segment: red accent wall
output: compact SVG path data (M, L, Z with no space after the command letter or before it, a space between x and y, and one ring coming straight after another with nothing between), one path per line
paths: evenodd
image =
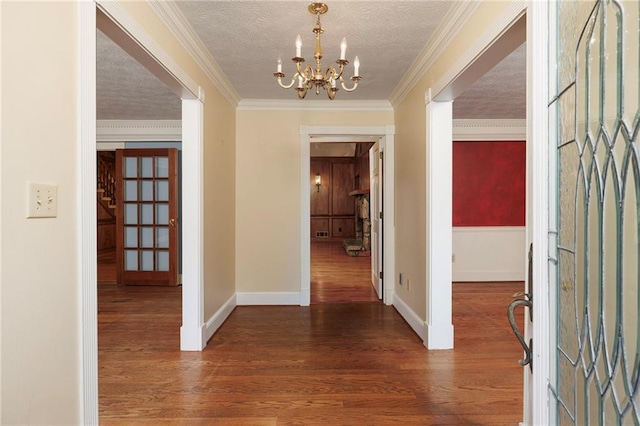
M525 226L526 159L526 144L522 141L492 141L472 142L454 141L453 146L453 226Z

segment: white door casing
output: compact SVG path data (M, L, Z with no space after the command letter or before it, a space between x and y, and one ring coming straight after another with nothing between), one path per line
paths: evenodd
M380 273L382 272L382 234L379 230L382 228L381 205L383 198L381 182L382 170L382 161L380 147L380 142L376 142L369 150L370 176L370 205L371 227L371 272L372 284L377 294L379 299L383 299L383 281Z
M533 295L533 323L525 320L525 340L533 339L533 352L532 356L533 372L527 367L524 371L524 423L528 425L549 424L548 386L550 361L550 330L548 251L548 241L553 236L549 232L549 179L548 148L549 132L547 123L548 63L548 50L549 24L547 16L549 5L545 2L530 1L527 7L527 181L526 213L527 233L527 248L531 242L533 246L532 282L527 282L526 287Z
M183 300L191 301L188 309L183 308L183 328L181 332L181 350L201 350L204 346L202 340L203 317L202 272L202 245L196 242L202 238L202 166L194 158L202 159L203 118L202 107L204 92L184 71L117 2L78 1L78 156L79 160L78 181L78 226L77 230L79 251L78 274L81 278L80 312L82 312L81 339L81 352L82 368L79 394L82 401L81 423L88 425L98 425L97 313L96 220L95 189L96 185L96 31L98 27L107 35L116 39L121 46L127 45L137 52L135 59L149 69L183 99L183 161L185 165L183 177L183 211L191 211L201 219L185 220L183 225L183 244L187 258L186 247L191 246L193 259L190 263L184 262L183 280L194 284L183 286ZM189 334L185 330L185 326L190 328Z
M327 142L340 142L355 136L359 136L374 140L380 139L384 153L384 187L389 188L385 193L383 209L385 213L385 219L382 232L384 236L384 251L383 280L391 285L384 285L383 302L388 305L392 304L394 291L393 284L395 269L395 259L394 196L394 141L395 129L394 125L380 126L309 126L301 125L300 130L300 179L301 185L300 250L301 254L300 283L300 306L308 306L310 302L310 185L306 185L310 175L310 145L313 138L320 138Z
M527 340L532 335L534 342L533 361L535 366L532 375L525 371L524 405L523 410L525 424L535 425L548 423L549 417L548 392L549 366L549 309L548 298L549 290L548 271L546 262L548 237L547 147L545 143L548 139L547 118L547 38L549 34L549 23L547 19L548 3L535 1L523 2L513 1L501 16L496 16L485 32L478 36L477 43L460 56L468 61L462 60L434 85L430 93L426 94L427 102L452 100L463 91L470 78L466 73L477 73L484 74L485 70L474 69L474 64L481 55L484 59L477 69L487 65L486 55L501 58L504 51L511 52L514 43L527 42L527 190L527 230L528 240L522 254L526 259L528 245L532 242L534 246L533 281L531 290L534 294L533 312L535 321L526 328ZM428 299L428 310L433 313L437 304L445 303L446 293L442 299ZM447 273L442 270L430 272L429 276ZM428 191L438 190L432 186L436 182L430 181ZM430 268L448 268L440 264ZM438 203L442 200L437 197L431 201ZM431 226L448 225L444 223ZM441 315L448 315L446 311Z

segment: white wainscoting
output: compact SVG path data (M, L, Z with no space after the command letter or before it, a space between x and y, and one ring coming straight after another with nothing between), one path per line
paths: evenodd
M525 227L454 227L452 233L452 251L454 260L452 264L452 281L524 281L526 272L526 252L527 254Z

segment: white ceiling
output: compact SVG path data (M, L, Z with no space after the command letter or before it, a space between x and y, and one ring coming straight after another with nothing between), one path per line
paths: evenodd
M178 1L178 7L242 99L297 99L296 91L281 89L273 76L278 56L283 60L283 71L289 78L293 74L294 64L290 59L295 53L294 41L297 34L303 37L302 57L313 61L313 36L311 32L316 18L307 11L308 1L223 1ZM386 100L424 48L438 25L454 2L433 0L393 1L360 1L334 0L328 4L330 9L321 19L325 32L322 36L324 69L338 58L340 40L345 36L348 42L347 57L351 62L356 54L360 57L362 81L356 92L339 91L336 100ZM98 31L97 55L98 119L181 119L180 99L150 73ZM520 47L454 101L454 118L525 118L525 48ZM310 92L305 99L327 99L323 92L318 96ZM353 74L353 68L350 64L345 72L347 79Z

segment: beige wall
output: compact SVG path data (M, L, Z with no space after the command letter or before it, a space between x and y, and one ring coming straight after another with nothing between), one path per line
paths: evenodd
M506 1L483 1L466 24L454 38L421 79L395 109L396 143L396 273L403 273L403 282L407 276L412 282L409 292L406 285L396 287L396 297L400 298L417 314L425 321L427 313L426 288L426 271L428 259L427 247L426 212L431 206L427 206L428 188L426 181L426 166L428 162L426 144L425 92L439 82L446 72L456 65L461 56L494 19L499 16L510 3Z
M392 111L368 112L278 111L241 111L237 111L236 192L236 279L238 292L300 292L300 225L301 186L300 177L300 125L325 126L378 126L393 124L393 115Z
M395 296L401 299L418 315L424 320L426 309L426 271L428 259L426 255L426 207L425 128L426 124L423 92L413 90L395 111L395 192L396 208L395 212L396 250L395 260L396 284L398 280L398 274L403 273L403 286L395 285ZM406 285L407 279L411 282L410 286Z
M72 3L2 2L1 36L2 40L2 127L1 200L2 256L1 260L2 322L2 424L76 424L80 422L80 284L77 272L76 215L77 186L76 131L76 6ZM26 219L27 181L54 183L58 185L58 217L51 219Z
M235 107L228 103L199 66L153 12L147 2L134 2L122 1L121 5L128 11L197 84L205 90L204 119L204 222L204 272L205 322L235 293L235 163L235 142L236 138Z

